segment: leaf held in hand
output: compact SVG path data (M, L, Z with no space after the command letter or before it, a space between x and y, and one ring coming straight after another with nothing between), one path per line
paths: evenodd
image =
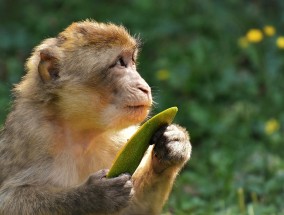
M161 112L154 116L143 124L129 140L125 145L118 153L110 170L107 175L107 178L111 178L116 177L123 173L128 173L133 174L140 163L145 153L149 146L150 141L155 132L162 126L171 124L178 110L178 107L171 107Z

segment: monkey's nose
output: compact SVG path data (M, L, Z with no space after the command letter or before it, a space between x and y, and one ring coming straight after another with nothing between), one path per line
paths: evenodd
M150 95L151 91L150 87L147 85L138 85L137 88L141 91L148 96Z

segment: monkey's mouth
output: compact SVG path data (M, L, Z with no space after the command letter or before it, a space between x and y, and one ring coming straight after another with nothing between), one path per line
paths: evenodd
M146 118L150 111L151 107L149 104L138 104L132 105L126 105L125 108L127 116L127 119L132 121L134 123L140 123Z
M136 109L145 109L150 107L146 105L127 105L126 108L135 110Z
M125 107L127 108L126 109L130 112L134 114L134 113L137 114L139 113L139 115L142 114L142 115L147 114L150 109L150 106L148 105L129 105Z

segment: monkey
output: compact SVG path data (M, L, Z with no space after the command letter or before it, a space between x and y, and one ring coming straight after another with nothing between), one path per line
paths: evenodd
M186 129L176 124L161 127L153 136L150 145L139 166L132 176L126 172L114 178L106 178L107 173L117 153L149 115L153 104L153 100L150 87L137 71L136 65L140 46L139 38L132 37L124 26L111 23L100 23L93 20L86 20L73 23L55 37L46 39L34 49L26 64L26 73L20 82L13 89L14 98L11 110L0 132L0 215L85 215L89 214L146 215L159 215L168 198L177 175L190 158L191 150L189 135Z

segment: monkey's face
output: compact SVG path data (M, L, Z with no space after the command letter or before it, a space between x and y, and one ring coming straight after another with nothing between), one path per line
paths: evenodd
M107 124L115 122L116 123L124 126L126 125L135 124L139 123L145 119L148 114L152 104L152 99L151 90L149 86L143 78L139 74L136 69L135 58L136 50L122 51L115 59L107 71L104 71L109 74L102 79L103 87L102 85L101 89L105 86L107 87L104 89L110 89L109 93L106 91L102 90L103 97L108 98L107 102L102 115L104 120Z
M84 51L74 52L71 56L65 58L71 60L64 64L68 66L63 67L60 79L65 79L65 83L59 92L59 98L58 103L61 114L67 119L72 121L83 127L93 127L105 129L116 128L123 128L132 125L140 124L147 116L152 104L152 100L151 89L144 79L140 76L136 69L136 58L137 52L136 48L123 49L120 47L116 48L105 49L103 53L96 50L89 49ZM93 56L89 53L93 51Z

